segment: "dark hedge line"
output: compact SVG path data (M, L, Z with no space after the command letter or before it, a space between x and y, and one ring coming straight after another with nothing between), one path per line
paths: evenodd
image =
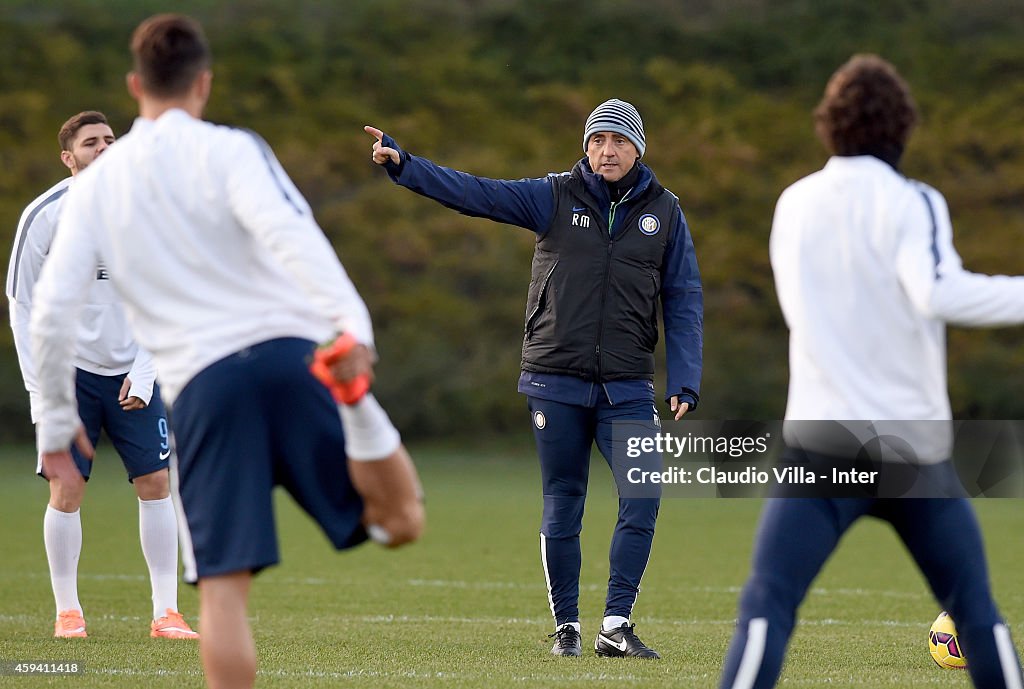
M900 67L914 88L924 119L905 157L905 171L940 188L950 201L960 250L969 269L990 272L1024 272L1024 19L1013 0L894 0L880 4L834 0L650 0L645 3L551 0L349 0L344 3L184 0L175 5L205 22L215 53L215 89L208 118L254 128L267 139L304 193L374 313L380 354L378 393L409 437L522 429L526 406L515 390L532 237L529 232L459 216L392 186L370 162L366 123L383 127L411 151L480 175L515 178L565 170L579 157L583 121L593 105L612 96L634 101L646 120L649 164L681 200L693 230L706 287L706 356L702 418L779 418L785 405L786 333L774 297L766 240L775 199L786 185L821 166L826 155L814 139L809 115L830 72L854 52L877 51ZM129 129L135 110L123 87L129 34L140 19L167 6L151 0L5 1L0 17L0 239L9 248L22 207L61 176L55 132L65 117L86 107L105 110L119 133ZM1016 380L1024 365L1021 329L987 333L952 331L950 381L956 413L964 418L1024 417ZM27 439L31 430L9 329L0 327L0 440Z

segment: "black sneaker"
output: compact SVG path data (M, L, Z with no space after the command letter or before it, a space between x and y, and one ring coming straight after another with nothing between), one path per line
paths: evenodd
M621 626L611 631L600 630L595 642L595 651L598 656L605 657L631 657L653 659L659 659L660 655L641 641L634 632L635 626L624 622Z
M555 638L555 642L551 650L552 655L558 656L577 657L582 656L581 635L572 624L565 624L555 630L548 638Z

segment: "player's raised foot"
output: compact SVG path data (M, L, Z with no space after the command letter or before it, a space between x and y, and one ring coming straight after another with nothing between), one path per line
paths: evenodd
M555 642L551 650L551 654L556 656L573 657L578 657L582 656L581 634L573 624L566 623L556 629L554 633L547 636L554 638Z
M57 619L55 622L55 627L54 638L83 638L87 637L85 620L82 612L78 610L66 610L58 613Z
M152 622L150 636L154 638L185 639L199 639L199 634L191 629L180 613L170 609L166 609L166 615Z
M650 659L660 659L660 655L655 651L644 644L634 632L635 625L624 623L616 629L610 631L600 630L595 641L595 653L602 657L630 657Z

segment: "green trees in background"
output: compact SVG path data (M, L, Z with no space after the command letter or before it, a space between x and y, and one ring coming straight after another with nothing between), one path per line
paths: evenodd
M215 83L208 118L255 129L266 138L306 197L374 314L380 360L377 392L408 437L522 428L525 404L515 390L533 234L460 216L393 186L371 162L363 123L379 125L413 153L485 176L515 178L566 170L581 156L582 123L593 106L611 96L633 101L644 116L649 144L645 160L681 199L692 229L705 282L705 374L700 415L706 418L779 418L786 398L786 331L776 304L766 250L774 202L784 186L821 166L826 154L813 137L810 114L830 73L853 52L878 52L898 65L912 85L924 118L904 159L905 172L943 190L950 203L960 252L973 271L1024 272L1024 19L1013 0L894 0L880 4L837 0L649 0L645 2L542 0L348 0L344 3L183 0L174 7L203 20L215 51ZM130 33L139 20L167 6L152 0L67 0L54 4L6 0L0 16L0 243L10 248L21 209L62 174L55 133L66 116L87 108L105 110L119 134L130 128L135 109L123 86ZM952 331L950 345L952 403L959 417L1024 417L1016 378L1024 368L1020 329L982 333ZM0 439L28 438L31 429L8 327L0 328Z

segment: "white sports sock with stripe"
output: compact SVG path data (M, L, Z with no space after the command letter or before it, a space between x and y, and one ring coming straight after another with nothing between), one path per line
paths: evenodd
M44 541L57 613L67 610L82 610L77 591L77 569L82 547L82 529L79 509L69 513L62 512L48 505L44 517Z
M139 525L141 546L149 571L152 590L153 616L154 620L164 616L167 609L177 611L178 545L177 534L177 522L172 500L170 496L162 499L146 501L139 499Z

